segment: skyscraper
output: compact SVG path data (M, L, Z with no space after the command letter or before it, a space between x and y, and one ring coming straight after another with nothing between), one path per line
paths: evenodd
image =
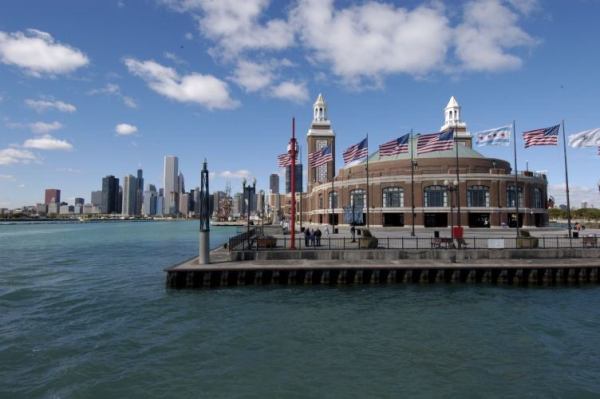
M302 192L303 184L303 169L302 164L296 164L296 168L295 179L296 186L295 191L298 193ZM286 166L286 193L291 193L291 166Z
M164 215L176 215L178 211L178 194L180 191L178 185L179 172L178 169L178 157L169 155L164 157L164 208Z
M102 179L102 193L101 212L107 214L117 213L120 212L119 195L119 179L114 177L113 175L109 175Z
M185 188L184 177L182 173L183 172L179 172L178 177L178 192L181 193L185 193Z
M143 205L142 214L145 216L153 216L157 214L157 198L158 198L155 186L150 184L147 189L144 193L143 198Z
M131 216L135 215L137 204L137 191L138 189L137 178L131 175L124 177L123 182L123 187L122 214Z
M273 194L279 194L279 175L277 174L271 174L270 177L270 193Z
M76 197L74 200L74 205L79 205L83 206L84 204L84 198Z
M136 199L137 199L136 204L135 215L141 215L142 211L143 198L144 190L144 182L143 173L142 169L138 169L137 172L137 178Z
M60 203L61 190L59 189L46 189L45 192L45 204L48 205L52 203Z

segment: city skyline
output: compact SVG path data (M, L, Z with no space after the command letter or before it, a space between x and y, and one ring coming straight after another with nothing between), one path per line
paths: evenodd
M547 170L550 193L564 204L564 171L560 162L550 162L561 155L561 147L523 150L521 132L566 121L567 134L599 126L595 88L600 83L594 39L600 32L592 18L600 11L599 3L573 2L568 4L485 0L458 2L456 7L414 2L399 6L386 1L357 3L295 1L286 6L273 2L249 2L256 6L250 14L216 12L200 2L154 1L135 3L124 0L93 5L94 12L84 13L90 6L69 4L69 10L82 16L65 24L66 2L46 3L6 2L0 22L0 207L16 207L43 202L43 189L56 186L68 201L98 189L98 181L109 173L121 179L141 167L148 182L162 182L164 155L176 154L190 187L198 186L201 161L208 158L212 187L222 189L228 180L237 192L243 178L257 177L258 189L269 190L269 174L278 173L283 183L285 175L276 166L276 156L284 151L290 135L292 115L297 119L297 136L303 139L312 119L311 105L320 92L329 103L329 117L338 137L337 155L368 132L373 152L378 145L413 129L417 133L437 132L442 123L439 112L454 94L464 108L471 133L516 121L520 169ZM596 149L568 149L572 203L598 203L597 177L587 172L591 165L600 165ZM360 39L352 28L343 37L347 14L364 23L366 34L383 38L373 46ZM413 47L391 26L420 28L428 50ZM22 55L34 45L50 57L45 65ZM483 149L484 154L512 161L510 148ZM298 28L298 22L320 23L321 38ZM225 14L238 29L231 31L214 31ZM379 15L392 25L368 23ZM110 33L96 19L113 21ZM95 40L79 33L85 29L103 40ZM103 31L114 46L106 47ZM473 32L482 40L467 40ZM155 23L165 27L159 31L152 29ZM263 39L247 33L258 31ZM33 6L38 16L28 12Z

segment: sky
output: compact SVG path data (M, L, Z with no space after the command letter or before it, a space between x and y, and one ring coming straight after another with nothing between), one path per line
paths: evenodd
M325 96L337 142L338 169L344 149L369 134L370 149L412 130L425 133L438 131L443 123L443 109L453 94L462 107L462 117L471 133L516 122L519 168L548 172L550 194L563 204L565 179L562 145L524 149L521 132L565 122L566 135L600 126L600 49L599 0L548 1L528 0L410 1L256 0L109 0L93 2L74 0L3 0L0 16L0 207L16 207L43 202L44 188L61 188L63 201L82 196L89 202L91 190L100 189L102 176L111 174L121 178L142 168L146 182L162 187L163 156L176 155L188 189L198 185L202 160L207 159L212 178L211 191L223 189L229 181L233 192L241 191L242 178L257 179L257 187L268 190L268 175L278 173L276 155L285 152L291 133L291 118L295 116L300 145L312 120L312 104L320 92ZM583 201L599 206L600 157L596 148L567 148L571 202L576 207ZM513 162L512 147L483 147L481 153Z

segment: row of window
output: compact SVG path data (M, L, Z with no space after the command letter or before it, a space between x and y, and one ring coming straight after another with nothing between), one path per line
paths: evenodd
M433 185L424 188L424 207L448 207L448 191L446 186L438 185ZM477 185L471 186L467 189L467 207L490 207L490 198L489 187ZM404 190L399 187L387 187L382 190L382 202L384 208L404 207ZM355 189L350 192L350 206L359 209L366 207L366 191L363 189ZM541 189L535 187L533 190L532 208L545 208ZM515 207L516 199L515 186L507 186L506 194L508 207ZM328 208L337 208L337 192L329 192ZM522 187L519 187L519 206L524 208L524 197L522 191ZM321 195L319 198L319 208L323 208L323 199Z

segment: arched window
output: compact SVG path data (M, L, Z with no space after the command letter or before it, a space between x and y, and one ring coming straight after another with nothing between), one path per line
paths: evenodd
M490 207L489 189L488 187L479 185L475 185L477 186L472 186L468 188L467 193L467 207Z
M445 186L436 185L425 187L424 192L424 207L447 207L447 192Z
M323 195L321 194L320 193L318 199L319 203L318 205L319 209L323 209Z
M541 189L540 189L536 187L533 190L533 201L532 208L544 208L542 193Z
M507 207L516 207L516 197L515 186L510 184L507 188ZM524 199L522 187L518 186L519 207L524 207Z
M350 192L350 206L354 208L355 209L363 209L366 205L366 191L362 189L355 189Z
M330 192L329 195L329 208L337 208L338 204L337 197L337 192Z
M387 187L382 190L383 200L383 208L396 207L404 207L404 200L403 189L399 187Z

